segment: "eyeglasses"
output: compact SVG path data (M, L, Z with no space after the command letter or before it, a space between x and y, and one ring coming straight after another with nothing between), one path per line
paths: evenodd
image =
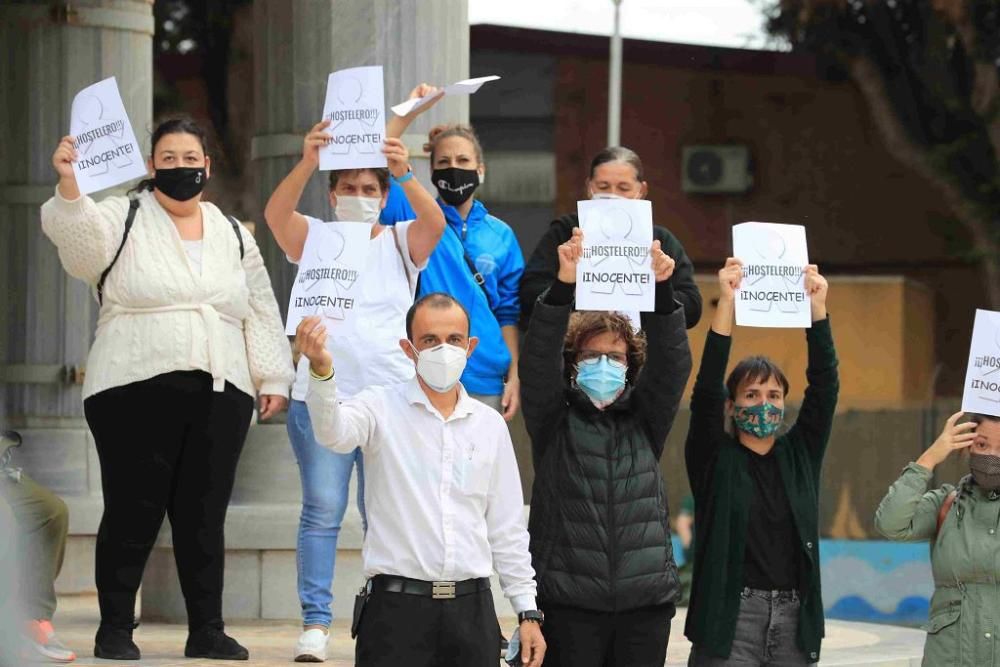
M619 352L605 352L593 350L583 350L578 355L579 363L592 363L597 361L603 356L607 356L609 360L623 366L627 366L628 361L628 357L627 353Z

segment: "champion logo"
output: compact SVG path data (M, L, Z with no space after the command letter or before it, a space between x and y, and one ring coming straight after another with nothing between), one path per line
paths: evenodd
M474 188L477 184L471 183L455 187L451 186L448 182L441 178L437 183L437 189L459 194L463 194L466 189Z

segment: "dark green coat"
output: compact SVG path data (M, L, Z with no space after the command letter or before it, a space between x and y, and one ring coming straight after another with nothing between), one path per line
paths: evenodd
M722 658L729 657L739 608L752 482L748 472L749 451L725 431L725 402L728 397L724 382L732 339L709 332L691 403L691 423L685 450L688 475L695 500L696 537L693 582L684 634L703 651ZM825 628L820 586L818 518L818 490L823 458L828 443L839 390L838 366L828 319L814 323L806 332L808 347L807 389L796 423L776 440L774 448L798 533L801 552L799 577L801 602L797 642L811 661L818 661Z
M563 341L573 306L555 306L537 302L520 358L522 408L532 445L535 475L529 525L530 545L540 601L599 611L621 611L674 602L680 591L670 538L669 513L658 462L692 366L682 307L668 314L642 313L642 324L648 340L648 360L635 382L608 408L599 411L580 390L567 385L563 370Z

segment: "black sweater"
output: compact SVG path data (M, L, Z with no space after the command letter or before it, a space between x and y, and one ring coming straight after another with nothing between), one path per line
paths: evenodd
M553 221L545 235L541 238L527 263L520 286L521 328L527 330L537 298L555 281L558 270L558 246L569 240L572 234L572 229L579 226L578 214L572 212ZM677 238L664 227L653 225L653 238L660 241L663 252L675 261L675 269L670 281L674 290L674 297L683 308L687 328L693 328L700 320L702 309L701 295L694 281L694 269L692 263Z
M706 654L727 659L731 650L739 608L739 594L745 583L743 575L750 505L753 489L748 460L754 454L725 431L725 407L728 394L724 382L732 338L709 331L692 397L690 425L685 450L687 473L695 500L696 539L692 588L685 630L686 636ZM797 642L812 662L818 662L824 627L819 568L818 499L822 463L831 432L839 389L838 365L829 319L814 322L806 332L808 351L807 386L796 423L777 439L773 449L798 535L798 580L801 598Z

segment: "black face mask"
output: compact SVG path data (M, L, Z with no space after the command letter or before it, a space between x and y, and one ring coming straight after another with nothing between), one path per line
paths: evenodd
M188 201L202 192L207 181L207 177L204 167L178 167L169 169L157 169L153 180L154 187L170 198L179 201Z
M436 169L432 171L432 182L436 187L441 198L444 202L452 206L460 205L470 198L481 182L477 170L454 168Z
M988 491L995 491L1000 489L1000 457L995 455L979 454L971 454L969 458L970 471L977 485Z

